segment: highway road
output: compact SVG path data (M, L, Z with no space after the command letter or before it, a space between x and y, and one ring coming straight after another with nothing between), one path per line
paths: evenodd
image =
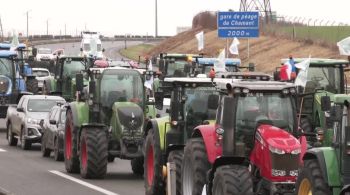
M131 168L130 161L117 159L112 163L108 163L108 173L105 179L101 180L85 180L80 178L81 175L67 174L63 162L57 162L52 158L45 158L41 157L40 144L34 145L33 149L29 151L25 151L18 147L12 147L8 146L6 138L6 133L0 132L0 195L5 194L28 195L62 195L74 194L77 195L96 195L100 194L115 195L137 195L144 194L143 178L140 176L133 175ZM118 52L124 46L124 42L104 42L102 46L106 49L105 54L108 58L117 59L123 58ZM64 43L39 46L36 47L47 47L53 50L60 48L64 48L67 55L78 54L80 43ZM127 42L128 47L142 42ZM0 126L4 131L5 126L4 121L0 120Z

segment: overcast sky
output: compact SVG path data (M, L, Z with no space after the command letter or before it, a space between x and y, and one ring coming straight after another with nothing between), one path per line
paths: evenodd
M155 30L154 21L155 0L58 0L54 1L50 0L16 0L8 1L1 1L0 14L5 34L14 30L26 34L26 11L29 11L29 34L46 34L46 21L49 20L49 34L64 34L65 25L66 23L67 34L74 34L86 28L92 31L97 31L105 35L123 34L128 33L133 34L154 35ZM191 26L192 19L198 12L207 10L214 11L227 11L228 9L239 10L240 0L158 0L158 11L159 35L175 35L177 26ZM346 23L350 23L349 11L350 9L350 0L345 0L271 0L271 6L273 11L277 11L278 14L284 15L327 20Z

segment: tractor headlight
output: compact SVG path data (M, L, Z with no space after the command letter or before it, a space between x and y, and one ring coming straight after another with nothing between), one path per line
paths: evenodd
M269 146L269 150L273 153L278 154L282 155L280 154L285 154L285 151L281 150L283 149L276 148L272 146Z
M295 155L297 154L300 154L301 153L301 149L300 148L295 150L294 150L290 153Z
M282 92L285 96L286 95L289 93L289 90L287 89L283 89Z
M237 94L241 93L241 89L239 88L234 88L233 92L236 94Z
M290 88L290 92L291 94L295 94L296 93L296 89L294 88Z
M28 118L27 121L28 124L33 124L37 125L41 122L39 121L41 120L37 119Z

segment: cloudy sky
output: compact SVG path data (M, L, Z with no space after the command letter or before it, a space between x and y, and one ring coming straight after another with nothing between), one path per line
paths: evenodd
M26 34L26 12L29 11L29 34L46 34L47 20L49 25L49 34L64 34L65 24L67 34L75 34L86 28L92 31L97 31L105 35L125 34L126 33L134 34L153 35L155 30L154 23L155 0L58 0L54 1L50 0L15 0L1 2L0 13L5 34L14 30ZM190 26L192 21L192 17L201 11L209 10L212 11L227 11L228 9L239 10L240 0L158 0L158 11L159 35L175 35L177 26ZM295 16L316 19L333 21L345 23L350 23L350 17L341 17L349 15L350 4L350 0L334 0L330 1L322 0L271 0L272 10L281 15Z

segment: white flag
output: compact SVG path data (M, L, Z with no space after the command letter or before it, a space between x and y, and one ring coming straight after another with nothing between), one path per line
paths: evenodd
M225 49L223 49L220 53L214 64L214 68L215 72L226 72L225 65Z
M149 89L151 90L153 89L152 85L153 87L153 80L154 82L153 74L149 80L145 80L144 86ZM153 67L152 62L152 60L149 60L148 70L152 71Z
M291 78L292 66L289 61L288 61L283 64L287 66L286 73L287 71L288 80L291 80Z
M12 51L16 50L19 44L19 41L17 33L14 31L13 32L13 38L11 42L11 45L10 50Z
M300 69L300 70L295 80L295 85L300 86L301 86L305 87L307 82L307 78L308 70L311 60L311 57L309 57L309 58L295 65L296 67Z
M346 38L338 42L337 45L339 49L340 55L350 56L350 37Z
M240 44L239 40L235 37L233 40L233 41L230 47L229 48L230 53L232 54L239 55L238 45Z
M198 51L202 50L203 48L204 50L204 32L202 31L200 32L195 35L198 42Z

